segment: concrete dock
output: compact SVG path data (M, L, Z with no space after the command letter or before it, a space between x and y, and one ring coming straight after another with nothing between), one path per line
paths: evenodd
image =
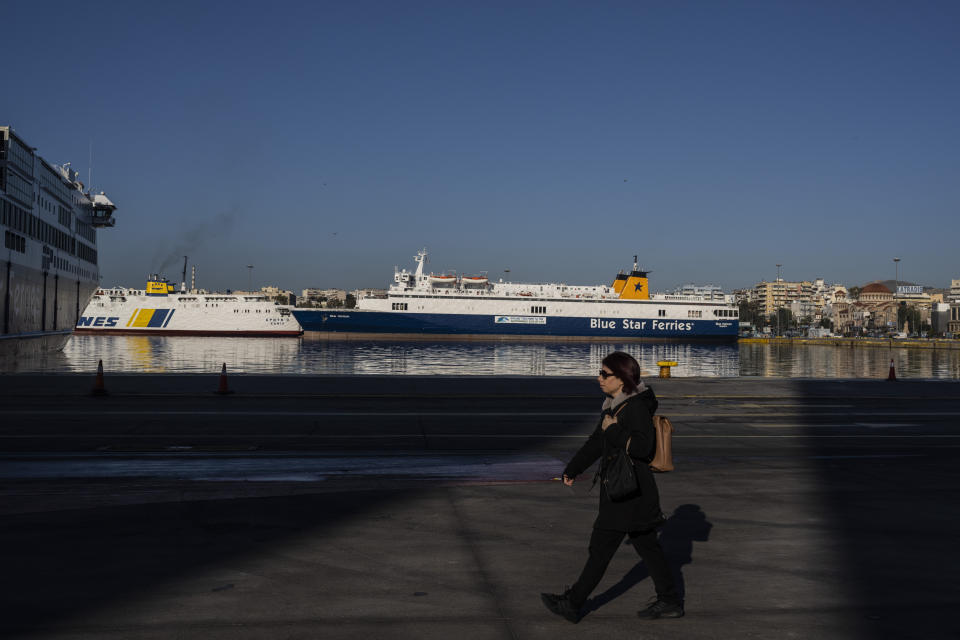
M634 613L654 594L650 580L631 547L622 548L576 627L544 610L538 593L560 590L575 579L584 562L597 499L586 477L569 489L553 479L595 424L600 399L593 379L500 377L230 376L228 395L217 395L218 376L106 375L105 397L90 397L93 376L6 376L0 392L0 532L3 574L0 632L2 638L516 638L960 638L957 532L960 528L960 384L953 382L720 379L650 380L675 428L675 472L657 477L667 521L660 538L685 588L686 618L643 623Z

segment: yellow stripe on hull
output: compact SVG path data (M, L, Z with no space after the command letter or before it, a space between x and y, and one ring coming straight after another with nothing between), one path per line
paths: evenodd
M141 309L138 314L135 321L133 323L132 327L147 327L154 314L155 309Z

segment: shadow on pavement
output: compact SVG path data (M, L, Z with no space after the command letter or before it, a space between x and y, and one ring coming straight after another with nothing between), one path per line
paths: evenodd
M960 470L949 419L935 415L955 411L959 402L941 397L925 399L922 385L914 383L908 400L887 398L891 383L881 381L836 386L835 398L857 393L873 404L868 424L851 417L840 434L825 437L821 419L809 411L804 418L810 463L819 478L818 498L828 518L822 530L823 555L804 559L813 566L839 561L840 567L829 567L842 579L839 585L823 587L836 590L837 613L846 617L857 638L960 638L960 623L954 613L960 605L960 584L956 568L960 566L960 554L956 540L960 525ZM823 383L800 383L811 406L824 399Z
M698 504L685 504L676 508L674 512L667 520L661 529L659 540L669 563L674 573L674 577L681 597L685 596L685 585L682 567L693 562L693 542L707 542L712 526ZM584 615L595 611L624 594L637 584L650 577L646 568L642 561L637 564L615 584L603 592L588 600L584 608ZM632 546L628 538L622 546Z
M356 492L103 507L5 516L1 529L4 595L0 604L0 637L36 635L69 621L72 617L108 605L121 608L175 579L213 567L228 557L255 552L299 533L315 533L350 519L382 501L403 499L397 492L368 491L359 496ZM230 589L234 585L205 578L191 582L191 588L211 592Z

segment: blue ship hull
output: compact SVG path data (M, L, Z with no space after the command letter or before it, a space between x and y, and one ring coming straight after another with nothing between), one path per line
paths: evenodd
M294 309L293 314L305 332L319 332L337 334L384 334L424 336L517 336L535 338L595 338L735 341L739 332L737 319L711 320L675 320L640 318L608 318L449 314L428 314L369 311Z

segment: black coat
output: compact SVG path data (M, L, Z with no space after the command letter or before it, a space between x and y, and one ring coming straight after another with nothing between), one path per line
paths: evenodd
M634 460L641 491L635 496L619 502L611 501L600 481L596 486L600 487L599 513L593 528L628 532L649 530L661 524L663 520L656 482L648 464L655 452L656 440L652 418L658 405L653 389L647 388L644 392L628 399L622 405L603 412L596 428L566 467L564 474L574 479L599 459L605 460L618 448L623 449L630 439L629 453ZM616 417L616 423L612 424L604 431L601 426L603 416L617 411L622 406Z

